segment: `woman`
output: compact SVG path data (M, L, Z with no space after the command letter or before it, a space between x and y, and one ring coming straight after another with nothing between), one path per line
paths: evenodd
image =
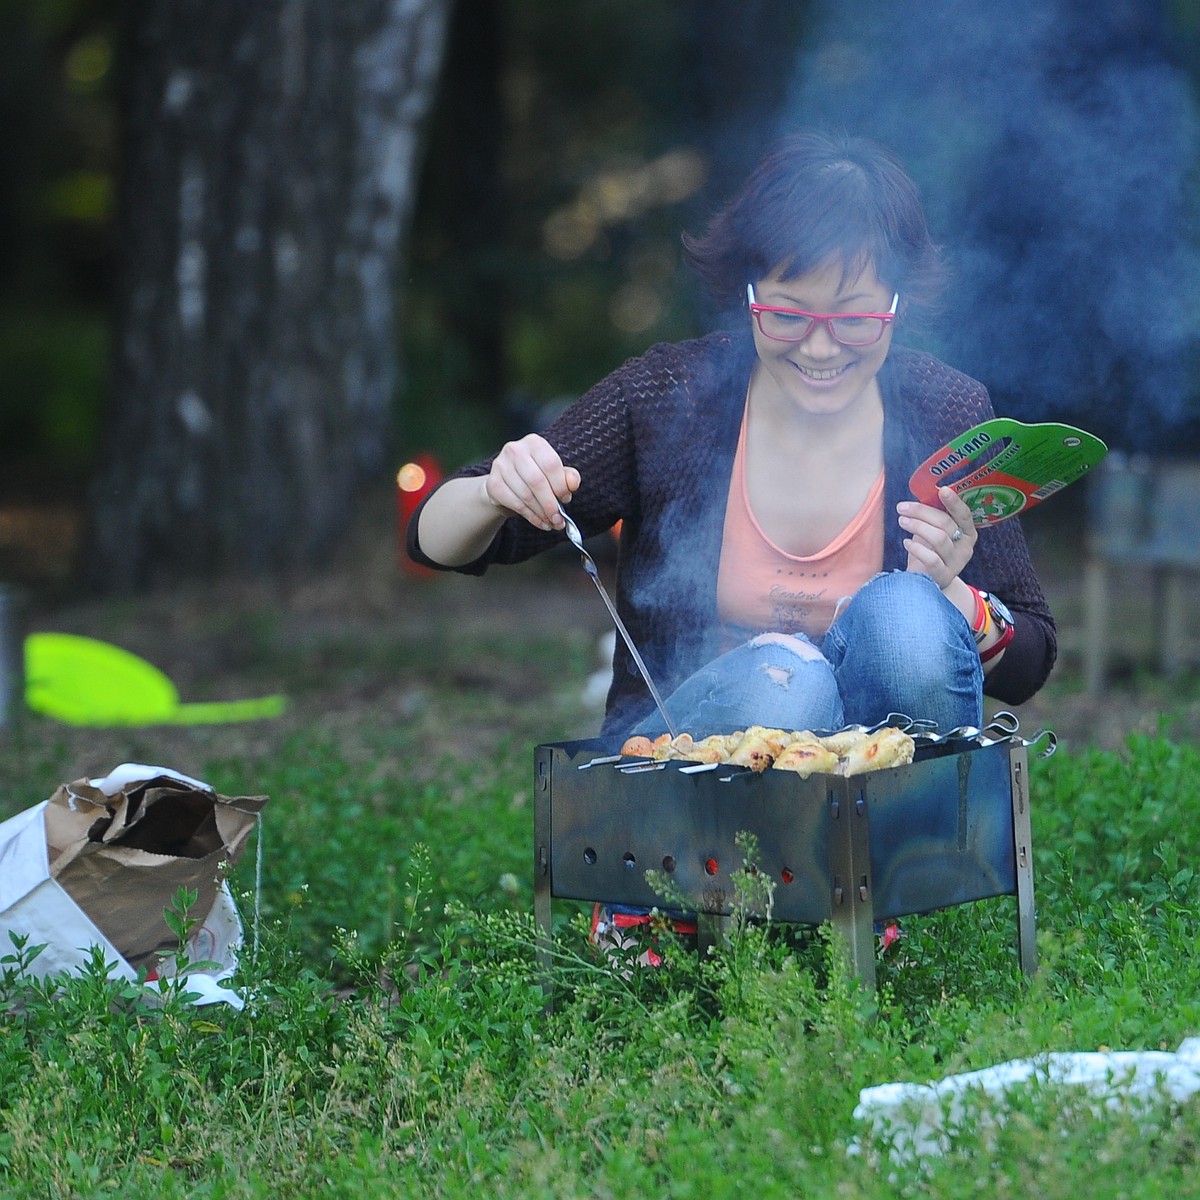
M890 152L861 138L836 141L808 132L780 142L701 236L683 239L692 264L723 305L741 305L736 328L678 344L656 346L601 380L546 430L509 443L491 460L458 472L432 493L409 526L409 553L421 564L472 573L525 559L562 542L561 500L586 537L622 521L615 600L678 729L702 735L758 724L797 730L875 723L894 711L937 722L940 728L982 724L984 693L1018 705L1042 687L1057 652L1054 625L1016 520L978 531L966 506L948 488L939 491L940 507L918 503L906 483L926 456L993 412L984 386L924 353L892 346L897 328L933 299L941 270L914 184ZM603 734L660 731L663 723L623 643L617 642Z

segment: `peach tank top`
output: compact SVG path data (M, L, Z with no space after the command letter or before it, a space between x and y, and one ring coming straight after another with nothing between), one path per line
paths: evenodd
M744 417L732 471L724 528L717 589L718 613L723 625L723 643L727 649L761 632L802 632L817 642L825 635L833 621L838 605L883 569L883 470L856 515L831 543L813 556L794 556L777 547L762 530L750 508L745 479L745 421Z

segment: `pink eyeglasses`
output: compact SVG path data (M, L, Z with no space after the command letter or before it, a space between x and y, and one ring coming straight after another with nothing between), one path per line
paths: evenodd
M898 293L894 294L890 310L886 313L853 313L819 314L796 309L757 304L753 284L747 284L749 307L764 337L786 342L800 342L806 339L818 325L824 325L834 340L843 345L853 347L872 345L881 339L888 325L894 321L898 307Z

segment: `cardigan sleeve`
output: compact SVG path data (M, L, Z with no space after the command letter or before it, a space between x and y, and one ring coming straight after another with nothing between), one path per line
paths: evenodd
M1015 628L1014 637L995 666L985 677L985 694L1009 704L1020 704L1031 698L1047 680L1056 659L1057 645L1055 622L1033 568L1019 520L1012 519L980 531L975 554L963 578L975 586L995 593L1012 612Z

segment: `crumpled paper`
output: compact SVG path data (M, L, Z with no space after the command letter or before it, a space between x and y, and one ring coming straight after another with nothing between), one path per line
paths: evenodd
M242 925L225 876L256 827L266 796L224 797L207 784L168 768L126 763L99 779L81 779L60 786L50 798L0 824L0 955L9 952L12 934L41 949L26 969L35 978L86 968L92 947L99 947L112 974L133 981L143 972L153 994L160 979L178 973L177 938L162 915L183 888L197 897L189 916L195 923L183 950L194 968L187 973L186 991L198 993L197 1003L223 1002L241 1007L240 997L223 983L235 971L242 940Z

